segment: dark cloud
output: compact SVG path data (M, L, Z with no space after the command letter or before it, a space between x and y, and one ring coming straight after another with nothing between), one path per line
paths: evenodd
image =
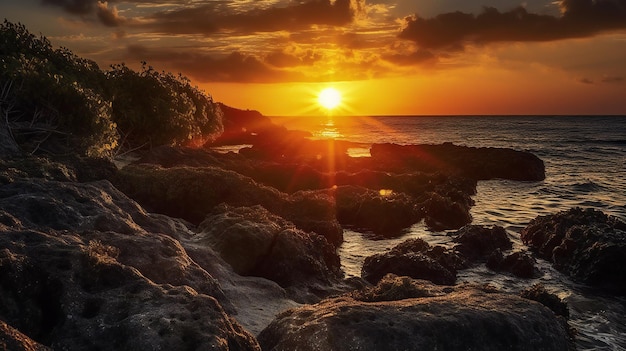
M210 34L218 30L229 30L245 32L268 32L309 28L314 25L326 25L339 26L347 24L352 21L357 10L352 8L350 0L335 0L333 4L328 0L311 0L304 2L298 3L284 7L254 9L241 13L233 13L221 2L206 4L201 6L173 11L168 11L157 13L151 16L155 30L163 32L182 34Z
M625 78L621 76L604 76L601 81L604 83L623 83L625 80Z
M594 84L594 81L588 78L582 78L578 81L581 83L586 84Z
M309 66L322 59L322 55L311 50L306 51L298 54L289 53L282 51L276 51L269 54L265 57L265 61L271 65L275 67L283 68L286 67Z
M399 35L400 38L413 41L423 48L457 48L469 43L484 44L493 42L516 41L547 41L570 38L591 36L603 31L626 28L626 0L564 0L559 3L563 14L559 17L529 13L526 9L519 7L504 13L490 6L477 15L459 12L444 13L433 18L426 19L415 16L405 18L405 26Z
M116 7L109 8L107 2L98 2L97 7L96 14L101 23L107 26L112 27L118 27L126 22L126 18L120 16L118 11Z
M218 57L194 51L182 51L174 49L150 49L136 44L128 48L128 59L135 61L146 61L156 66L164 66L167 70L180 72L199 82L236 82L259 83L268 83L288 81L305 81L307 77L298 73L272 68L254 56L232 51L228 56Z
M98 0L41 0L41 4L56 6L60 7L67 12L76 15L81 15L90 14L94 11L97 1Z

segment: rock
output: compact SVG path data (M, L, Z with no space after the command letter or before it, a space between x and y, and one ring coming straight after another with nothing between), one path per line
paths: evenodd
M512 248L512 243L507 234L505 229L499 226L495 226L488 228L481 225L468 225L449 235L454 236L453 241L458 243L454 248L471 261L481 259L485 259L491 254L497 250L508 250Z
M51 349L36 342L27 336L0 320L0 349L4 350L17 351L50 351Z
M522 291L520 294L521 297L539 302L545 306L551 309L556 315L561 316L565 318L569 318L569 312L568 305L556 295L548 292L545 287L541 284L536 284Z
M470 205L463 202L451 200L451 198L442 196L436 193L432 193L430 197L425 202L423 206L423 210L425 214L425 222L429 229L436 231L441 231L449 229L457 229L469 223L471 223L472 219L470 212Z
M551 261L556 268L583 283L620 294L626 293L626 280L619 278L626 276L626 224L617 218L608 216L600 211L589 209L574 208L552 215L540 216L531 221L521 232L522 241L541 257Z
M432 247L422 239L410 239L393 248L388 252L367 257L364 262L362 270L362 277L371 283L375 284L386 275L390 273L397 275L408 276L417 279L421 279L428 280L436 284L445 285L451 285L455 283L457 270L466 267L465 262L453 252L451 252L440 246Z
M395 278L398 283L385 280L380 283L389 286L386 290L401 289L412 290L404 294L400 293L401 300L365 302L348 295L324 300L317 304L292 309L280 314L258 337L263 350L338 350L483 350L487 351L512 350L573 350L566 323L541 304L510 294L489 292L470 286L441 289L424 282L408 283L402 278ZM426 297L411 297L415 293L421 296L423 291Z
M532 278L536 276L538 272L536 265L536 260L528 252L522 251L518 251L504 256L502 252L498 249L489 256L487 260L486 266L495 271L504 271L509 272L516 276L523 278Z
M249 178L234 172L212 167L174 167L166 169L158 166L144 164L127 166L119 172L114 181L116 186L151 211L185 219L198 224L219 204L226 203L235 207L261 205L269 211L292 222L299 228L306 231L312 231L324 236L332 244L337 245L343 241L343 231L335 216L334 201L324 192L300 192L289 195L259 184Z
M300 286L329 285L340 280L343 275L340 268L340 261L334 247L327 242L324 237L296 229L294 225L277 216L273 215L260 206L232 208L227 206L220 206L199 225L199 233L192 239L196 243L203 243L215 249L225 261L229 263L237 274L264 277L274 281L283 287Z
M336 200L337 216L340 223L352 226L358 229L369 231L384 237L396 237L404 229L421 220L422 216L414 199L405 194L386 189L378 191L354 186L341 186L335 189L334 194Z
M441 295L443 290L438 286L433 286L426 284L422 281L413 279L407 276L398 276L392 273L385 275L374 287L366 287L349 293L349 296L356 300L366 302L395 301L412 298L431 297Z
M456 174L478 180L482 180L498 178L516 180L539 181L545 179L545 167L542 160L531 153L501 148L480 148L457 146L450 143L444 143L439 145L415 145L373 144L370 150L373 161L378 163L383 167L398 173L415 172L441 172L447 174Z
M198 250L209 264L201 266L190 257L183 245L194 235L187 222L148 213L106 181L85 183L61 182L38 178L16 178L0 188L0 318L33 340L54 349L188 349L259 350L255 339L225 312L236 313L236 309L222 291L218 282L207 270L217 271L220 266L227 266L209 247Z

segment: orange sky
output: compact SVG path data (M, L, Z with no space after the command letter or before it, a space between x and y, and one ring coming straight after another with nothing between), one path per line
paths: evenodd
M104 70L109 64L124 62L138 68L143 60L157 69L183 73L217 100L239 108L256 109L267 115L317 115L325 113L316 102L316 96L323 87L333 86L343 93L343 105L332 113L345 115L473 114L626 114L626 0L535 0L525 1L413 0L241 0L178 2L161 0L1 0L0 11L9 21L25 23L31 32L45 34L54 45L68 47L78 55L95 60Z

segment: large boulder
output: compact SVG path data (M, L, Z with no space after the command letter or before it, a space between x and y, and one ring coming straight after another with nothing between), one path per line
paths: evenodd
M525 251L518 251L507 254L502 253L499 249L490 254L485 265L492 270L499 272L500 271L508 272L520 278L532 278L538 275L538 270L536 266L536 261L530 253Z
M453 285L456 280L457 269L466 268L467 266L466 262L455 253L440 246L431 247L428 243L421 239L409 239L393 248L387 252L366 257L362 269L362 277L371 283L375 284L386 275L390 273L397 275L407 276L418 279L428 280L436 284L445 285Z
M365 301L361 300L359 294L346 295L326 300L314 305L303 306L282 313L257 337L264 350L338 350L480 350L489 351L512 350L573 350L567 324L550 310L539 303L509 294L488 291L469 286L441 289L424 282L407 283L405 278L390 277L394 281L384 281L385 286L378 292L364 294ZM390 294L383 290L395 290L399 300L388 301ZM396 290L408 290L404 294Z
M517 180L537 181L545 179L545 167L543 161L532 153L501 148L481 148L458 146L451 143L444 143L439 145L407 145L385 144L373 144L370 150L373 161L377 163L382 167L401 173L408 171L435 172L442 172L448 174L456 174L478 180L482 180L498 178Z
M217 272L216 266L227 265L209 248L202 249L202 256L213 263L200 265L188 255L183 245L194 235L191 225L185 221L148 213L106 181L84 183L62 182L38 178L20 178L17 171L0 190L0 318L35 341L55 349L186 349L259 350L254 338L227 314L237 311L207 268Z
M198 224L219 204L226 203L235 207L261 205L269 211L294 223L299 228L306 231L312 231L325 237L334 245L339 245L343 240L343 231L335 216L334 201L324 192L298 192L290 195L280 192L273 188L262 185L249 178L235 172L213 167L180 167L164 168L154 165L143 164L127 166L120 171L114 181L116 186L151 211L185 219Z
M622 294L626 293L626 281L622 278L626 276L626 224L617 218L609 216L599 211L592 209L573 208L553 215L540 216L531 221L521 232L522 241L540 256L552 262L557 269L586 284L604 288Z
M334 247L328 243L324 237L299 230L290 222L270 213L261 206L232 208L228 206L220 206L199 225L199 232L192 240L197 244L210 245L238 274L264 277L274 281L286 288L297 286L329 285L341 279L342 275L339 258Z

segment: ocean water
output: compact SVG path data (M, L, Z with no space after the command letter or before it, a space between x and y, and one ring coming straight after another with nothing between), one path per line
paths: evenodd
M516 248L524 248L518 232L537 216L555 213L575 207L594 208L626 221L626 116L488 116L340 117L324 116L320 117L275 117L272 121L290 128L310 131L316 139L332 138L361 143L360 147L349 150L350 155L368 157L371 143L414 144L452 142L458 145L481 147L503 147L532 152L544 161L546 168L546 180L539 182L520 182L504 180L479 181L474 199L476 203L471 212L474 224L499 225L505 227ZM568 303L570 310L570 324L578 330L577 343L578 350L626 350L626 298L603 296L575 283L552 268L548 262L539 260L540 278L528 280L491 272L484 265L460 272L458 282L488 283L506 291L517 292L535 283L541 283ZM432 244L452 245L445 232L429 232L421 222L409 228L401 237L384 240L372 240L370 235L349 230L344 232L345 240L339 251L346 276L359 276L364 258L386 250L409 238L420 237Z

